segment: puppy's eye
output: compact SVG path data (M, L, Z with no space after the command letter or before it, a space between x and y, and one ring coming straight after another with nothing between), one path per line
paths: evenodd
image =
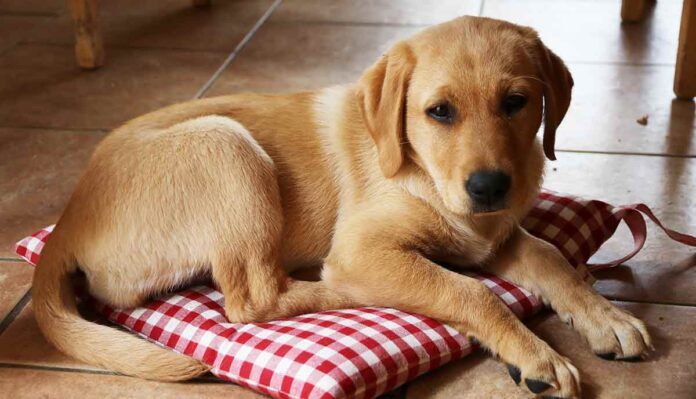
M427 114L432 118L439 122L443 123L447 123L451 122L454 116L454 112L450 105L446 104L440 104L433 107L427 110Z
M503 112L509 117L513 116L515 114L527 105L527 98L520 94L513 94L508 96L503 100L502 107Z

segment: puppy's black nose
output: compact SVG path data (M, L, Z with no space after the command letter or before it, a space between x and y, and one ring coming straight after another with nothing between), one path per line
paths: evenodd
M511 181L510 177L506 174L500 171L483 170L472 173L466 183L466 190L476 205L490 211L500 209L503 205L506 195L510 189Z

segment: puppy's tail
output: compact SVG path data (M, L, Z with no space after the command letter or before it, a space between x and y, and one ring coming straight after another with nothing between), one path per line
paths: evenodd
M32 291L34 312L39 326L47 340L64 353L87 363L124 374L152 380L169 381L187 380L206 372L209 368L196 360L163 348L123 331L89 322L81 317L77 308L71 275L75 270L74 262L68 252L64 250L59 236L52 235L44 248L35 272Z

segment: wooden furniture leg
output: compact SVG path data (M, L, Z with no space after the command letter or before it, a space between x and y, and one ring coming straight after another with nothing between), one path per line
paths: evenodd
M621 17L623 22L637 22L643 19L645 13L648 0L622 0L621 11Z
M677 97L681 99L693 99L696 95L696 0L684 0L681 22L677 55L674 85L674 91Z
M69 0L69 6L72 17L74 21L76 40L75 49L77 64L81 67L87 69L94 69L100 67L104 62L104 54L103 41L99 27L98 18L98 7L97 0Z

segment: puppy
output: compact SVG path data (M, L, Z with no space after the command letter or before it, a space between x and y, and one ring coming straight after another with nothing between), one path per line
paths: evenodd
M556 248L526 233L518 226L539 192L545 156L554 160L554 135L569 106L573 81L562 60L545 47L532 29L486 18L463 17L428 29L396 45L367 70L356 84L282 96L247 94L199 100L171 106L130 121L114 131L99 145L45 248L34 279L34 306L38 323L46 338L62 351L84 361L130 375L159 380L185 380L207 371L200 363L120 331L83 320L77 312L70 275L83 271L91 294L105 304L123 309L141 305L148 297L186 283L197 276L209 275L224 293L226 314L232 322L260 321L317 311L363 305L391 307L430 316L477 340L507 363L513 379L534 394L566 398L580 395L579 375L570 362L533 334L480 282L437 265L443 262L461 267L477 267L520 285L542 298L588 341L593 351L604 357L631 359L643 356L651 344L644 324L601 297L580 279ZM321 282L304 282L288 278L288 272L318 265L323 267ZM544 121L543 145L534 137Z

